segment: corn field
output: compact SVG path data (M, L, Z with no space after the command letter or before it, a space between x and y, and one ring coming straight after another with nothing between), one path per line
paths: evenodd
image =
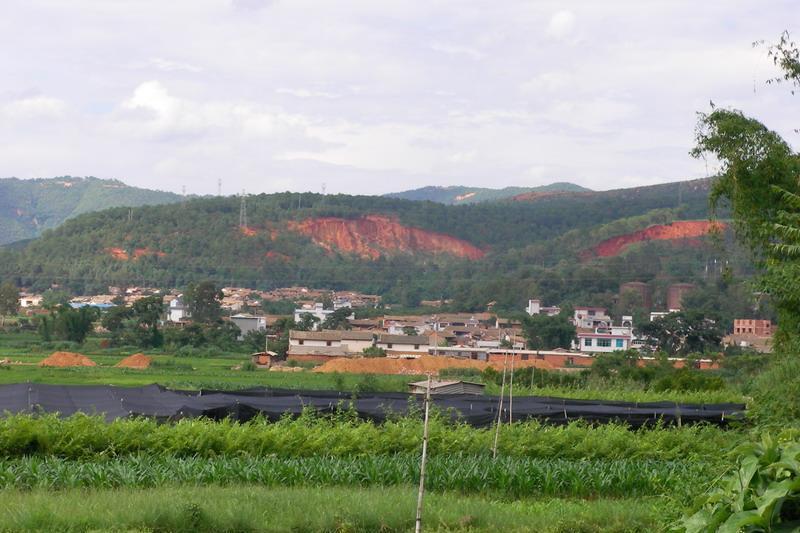
M0 460L0 487L21 489L124 488L142 488L175 485L235 485L246 484L268 486L379 486L412 485L419 480L419 457L411 454L340 457L287 458L275 457L177 457L144 454L101 460L72 460L50 457L30 457ZM511 498L532 496L573 497L631 497L685 493L700 483L709 481L714 471L708 463L649 460L585 460L504 458L494 461L489 457L451 454L432 458L428 464L427 485L430 490L499 495Z

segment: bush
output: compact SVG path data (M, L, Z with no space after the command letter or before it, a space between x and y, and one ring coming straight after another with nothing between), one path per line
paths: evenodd
M754 399L750 408L750 414L760 424L777 426L796 425L800 424L800 382L797 378L800 373L800 359L797 355L789 354L775 354L767 369L755 379L749 392Z
M800 443L795 432L794 438L774 439L766 434L759 443L744 443L735 450L738 460L738 467L720 482L714 490L700 498L692 509L677 526L678 530L693 533L713 531L796 531L800 524Z
M371 346L363 349L363 353L365 357L386 357L386 352L383 348L376 346Z
M691 370L687 368L683 368L659 378L653 385L653 389L658 392L662 392L667 390L680 391L714 391L723 389L725 386L723 379L718 376L710 375L701 371Z

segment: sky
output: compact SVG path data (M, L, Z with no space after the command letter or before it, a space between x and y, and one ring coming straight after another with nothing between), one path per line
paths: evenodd
M787 87L764 84L778 72L756 40L777 41L783 30L799 30L796 1L682 0L525 1L361 0L4 0L0 33L0 176L26 178L72 175L119 179L136 186L196 194L217 194L220 179L223 194L298 191L358 194L379 194L430 185L535 186L562 180L601 190L704 177L714 173L715 163L690 158L698 112L709 111L711 104L741 109L776 130L796 147L797 103Z

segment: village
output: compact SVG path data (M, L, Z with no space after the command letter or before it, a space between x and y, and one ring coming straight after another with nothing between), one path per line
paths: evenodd
M574 306L566 319L575 330L569 343L561 346L541 346L531 349L523 324L525 317L559 317L565 311L558 305L547 306L537 299L529 299L526 308L510 318L491 311L469 313L441 312L394 315L391 306L383 306L379 296L350 291L335 291L296 286L263 291L234 287L222 287L219 302L223 320L238 327L240 341L251 332L267 333L264 351L253 353L253 361L259 369L288 364L321 365L331 360L379 356L390 358L412 359L424 356L448 357L490 363L505 361L510 357L521 363L538 361L544 368L566 370L590 367L601 354L635 351L639 354L639 366L654 361L660 347L650 338L639 333L632 315L622 315L614 319L606 307ZM163 325L182 327L192 323L191 311L180 291L138 287L124 288L110 287L107 294L70 298L71 308L93 307L102 311L118 306L130 306L145 296L161 295L163 299ZM770 353L774 325L768 320L738 318L722 340L721 347L736 347L759 353ZM633 294L641 307L648 310L650 322L681 311L683 298L694 286L686 283L670 285L666 294L667 310L652 310L652 297L646 283L630 282L620 286L620 293ZM700 357L670 356L673 366L680 368L689 364L698 369L719 368L719 359L714 353L705 353ZM19 302L21 312L30 316L48 313L43 307L43 295L22 292ZM296 326L288 332L288 347L282 354L272 350L268 344L279 336L272 331L275 325L288 320ZM291 314L272 314L265 312L271 302L294 308ZM442 301L425 301L426 310L435 309L447 303ZM329 328L331 317L339 319Z

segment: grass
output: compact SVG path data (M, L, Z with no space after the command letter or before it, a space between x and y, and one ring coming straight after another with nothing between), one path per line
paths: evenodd
M64 419L51 415L38 416L18 415L0 418L0 457L16 457L34 454L78 458L146 453L185 456L243 455L262 456L272 454L284 457L339 456L408 453L418 453L421 445L421 420L409 416L379 424L353 420L347 411L332 419L319 417L307 413L295 420L285 418L276 423L256 419L246 423L227 421L218 422L202 419L184 419L172 424L161 424L149 419L121 419L108 423L102 418L77 415ZM501 456L572 459L605 459L710 460L735 446L748 436L743 432L704 425L633 430L618 424L606 424L594 427L578 422L560 426L527 422L501 426L498 449ZM494 432L491 428L476 428L461 424L453 425L434 416L430 427L429 446L432 455L460 453L485 456L493 446Z
M109 459L83 460L68 460L51 457L29 457L0 461L0 488L30 489L135 488L192 485L212 485L309 486L380 486L413 485L419 480L419 456L415 454L377 455L342 457L321 456L302 458L224 456L209 458L143 454ZM535 496L583 498L592 497L638 497L670 494L681 495L696 494L711 482L716 469L707 463L695 461L629 460L581 460L516 458L506 457L493 460L489 455L477 456L449 454L432 456L427 465L426 487L437 492L453 492L514 499Z
M0 531L140 531L211 532L405 532L413 530L416 501L416 488L412 486L373 489L355 488L269 488L254 486L224 487L211 486L150 489L38 491L0 491ZM658 531L673 516L674 510L665 501L633 499L562 500L554 499L507 502L457 495L430 493L426 495L423 522L425 531L515 532L534 531L549 533L606 531L613 532Z

